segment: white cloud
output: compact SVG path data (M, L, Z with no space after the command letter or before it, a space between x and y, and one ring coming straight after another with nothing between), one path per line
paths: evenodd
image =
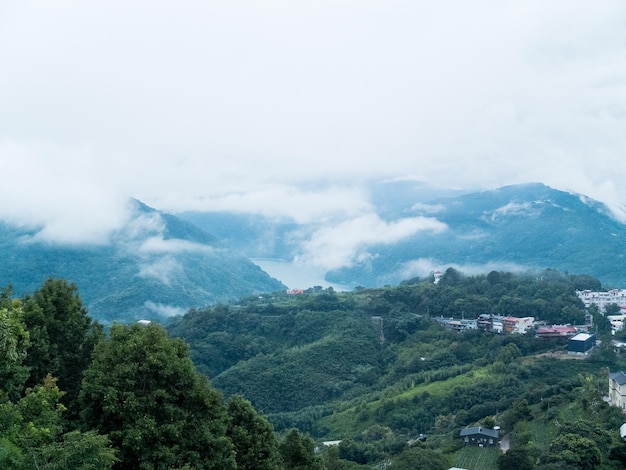
M441 204L434 204L416 203L410 208L414 211L429 214L435 214L445 210L445 206Z
M146 301L143 305L151 311L157 314L162 316L169 317L183 315L188 311L181 307L152 302L153 301Z
M514 263L496 262L492 262L480 265L447 263L441 261L433 258L421 258L407 262L403 265L400 272L402 278L407 279L414 277L425 277L437 270L443 273L451 267L460 272L467 275L475 275L486 274L492 271L515 272L524 271L532 267L518 265Z
M295 261L306 264L323 267L328 270L349 266L356 262L365 263L372 255L367 252L367 247L382 244L390 244L411 236L420 231L431 231L435 233L439 233L447 229L447 225L432 218L418 217L401 219L394 222L387 222L381 219L375 214L369 214L348 220L336 225L324 227L318 230L306 241L301 246L303 253L296 257Z
M145 278L153 278L169 286L171 283L173 276L181 274L183 269L179 262L175 260L172 256L165 256L157 259L153 259L140 264L140 271L138 275Z
M241 2L147 1L9 0L0 4L0 156L4 178L0 187L0 218L45 227L41 237L69 241L89 239L100 243L125 224L125 199L131 195L162 210L182 210L188 208L252 211L294 217L301 221L355 217L367 212L367 198L360 189L364 180L412 176L439 187L490 188L535 180L605 201L619 213L626 198L626 134L623 129L626 118L626 5L620 0L573 2L567 0L407 2L403 0L290 2L285 0Z
M208 246L179 239L164 239L160 237L150 237L142 242L138 251L142 254L158 254L169 253L194 252L210 252L214 249Z
M516 216L531 216L539 214L540 210L531 202L519 203L511 202L507 204L496 209L489 214L485 214L488 220L493 221L501 217Z
M301 224L330 219L343 218L366 211L370 209L366 193L361 188L334 186L310 189L284 185L271 185L261 188L247 191L235 192L189 201L185 205L180 205L180 201L170 201L164 200L158 201L164 206L180 210L250 212L262 214L273 217L288 217Z
M0 156L2 163L2 182L0 186L0 218L18 225L27 225L40 228L36 240L69 243L85 241L92 243L106 243L113 232L122 228L131 215L126 197L120 194L106 177L99 179L95 177L104 162L100 161L87 149L77 149L55 145L33 144L24 145L0 138Z

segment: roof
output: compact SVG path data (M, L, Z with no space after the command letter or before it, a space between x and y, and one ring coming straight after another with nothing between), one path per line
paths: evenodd
M593 335L586 333L580 333L570 338L570 341L586 341L594 336L595 335Z
M574 334L578 331L573 326L567 325L554 325L550 327L541 328L536 331L536 334L540 335L545 334L543 335L552 334L562 336L566 336L570 334Z
M622 385L626 384L626 374L622 371L618 372L612 373L609 374L610 379L615 381L618 385Z
M497 439L499 436L499 431L492 429L484 428L480 426L473 427L463 428L460 432L460 436L462 437L470 435L480 434Z

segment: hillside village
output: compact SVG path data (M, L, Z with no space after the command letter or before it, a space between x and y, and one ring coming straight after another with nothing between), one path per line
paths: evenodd
M613 289L605 292L601 292L588 290L576 291L576 295L583 303L586 311L585 323L580 325L562 324L548 324L544 321L538 321L532 316L523 317L509 316L494 314L482 314L473 319L461 318L445 318L441 316L436 319L445 329L458 332L473 330L503 334L531 334L538 338L563 338L568 340L568 352L572 354L581 354L585 355L591 352L596 343L596 336L593 332L593 317L589 312L589 308L596 308L598 312L604 315L610 323L612 336L623 330L626 313L626 290ZM439 282L441 278L440 272L435 272L435 283ZM606 314L610 311L620 311L615 314ZM614 342L617 346L622 343Z

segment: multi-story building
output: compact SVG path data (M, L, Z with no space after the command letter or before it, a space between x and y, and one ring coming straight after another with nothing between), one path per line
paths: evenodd
M609 373L609 398L611 404L618 407L623 410L626 410L626 373L619 371L621 372Z
M585 305L585 308L589 308L592 305L596 305L601 313L605 312L607 306L611 304L615 304L622 308L626 309L626 290L613 289L607 292L596 292L588 290L576 291L577 295Z
M534 325L534 317L524 317L520 318L516 317L509 317L511 316L502 318L504 332L508 333L525 334L530 327L531 329Z

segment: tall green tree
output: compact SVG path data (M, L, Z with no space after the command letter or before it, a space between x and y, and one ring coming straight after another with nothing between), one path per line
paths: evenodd
M197 470L227 470L236 468L233 446L227 435L227 416L219 393L210 386L207 379L196 372L193 366L185 343L179 339L170 339L162 327L152 324L146 326L136 325L112 325L109 338L96 346L92 363L85 372L80 398L85 426L108 435L114 447L118 448L120 461L115 468L151 470L182 468L186 465Z
M532 456L531 450L526 447L513 447L499 457L497 461L498 470L507 470L511 469L522 470L532 470L535 466Z
M30 369L30 375L26 386L33 387L41 383L48 373L57 378L60 389L65 392L64 403L68 409L67 418L74 421L78 414L76 402L80 388L82 373L91 360L91 353L96 342L102 338L102 327L88 316L78 292L77 286L62 279L49 278L34 294L24 299L24 322L30 335L30 343L25 363Z
M8 399L14 402L21 396L26 381L29 375L29 368L24 364L29 344L29 335L23 322L23 313L20 302L16 301L0 302L0 396L4 393Z
M48 375L42 384L27 390L24 396L16 403L7 402L0 405L0 468L16 470L66 469L81 470L110 470L116 459L115 450L110 447L108 438L93 431L82 433L78 431L62 434L62 413L66 410L60 399L65 394L58 388L56 379Z
M285 470L322 470L323 466L322 462L315 454L315 446L314 442L309 436L302 433L293 427L292 429L288 430L280 442L279 447L285 466Z
M593 470L599 468L602 461L602 455L598 447L593 440L576 434L568 433L559 435L550 445L549 451L543 459L545 463L563 463L569 465L569 468L579 468L585 470Z
M278 470L283 468L281 456L278 449L278 441L270 422L256 411L249 402L239 395L235 395L228 400L226 407L228 418L227 435L233 443L236 453L237 470Z

